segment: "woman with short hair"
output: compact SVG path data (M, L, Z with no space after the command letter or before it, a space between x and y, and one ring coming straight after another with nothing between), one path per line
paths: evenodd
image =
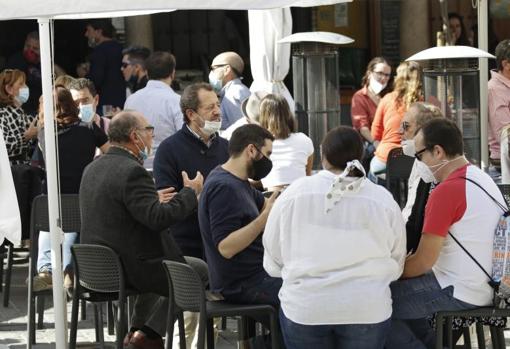
M405 258L405 229L400 209L387 190L367 180L360 162L363 152L363 144L359 133L350 127L342 126L329 131L321 145L323 170L313 176L301 178L292 183L277 199L269 216L263 236L264 252L264 267L270 276L283 278L283 284L279 294L281 303L280 322L287 349L315 348L328 349L338 348L351 349L357 348L374 349L384 347L386 335L389 331L392 308L390 283L399 278L402 272Z

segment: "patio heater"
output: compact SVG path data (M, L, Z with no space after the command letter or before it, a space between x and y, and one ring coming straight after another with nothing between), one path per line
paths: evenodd
M327 132L340 124L339 56L338 45L353 43L353 39L339 34L326 32L308 32L294 34L281 39L278 43L293 43L292 50L293 80L293 93L295 104L295 114L298 125L298 130L306 134L312 139L314 146L314 169L319 169L321 165L319 146Z
M496 58L490 54L479 49L465 46L441 46L427 49L409 57L407 61L423 61L422 66L424 70L424 88L425 100L440 107L443 115L455 122L463 134L465 156L471 163L480 167L482 163L482 139L486 141L486 136L482 132L480 113L480 83L478 58Z

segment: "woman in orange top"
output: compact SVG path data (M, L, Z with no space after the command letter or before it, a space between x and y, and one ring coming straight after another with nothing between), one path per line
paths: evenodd
M371 133L374 140L374 144L376 148L375 155L370 164L370 170L369 177L375 182L377 182L376 175L383 173L385 171L387 158L390 151L395 148L400 147L401 141L400 127L404 114L412 103L423 100L422 85L422 69L418 62L410 61L401 63L397 69L394 84L394 90L383 98L378 105L371 129Z

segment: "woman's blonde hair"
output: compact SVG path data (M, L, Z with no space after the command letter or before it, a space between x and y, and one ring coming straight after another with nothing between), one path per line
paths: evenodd
M0 74L0 106L14 105L14 101L15 96L9 95L6 89L7 86L11 86L17 82L21 80L24 85L26 81L25 73L19 70L15 69L4 69Z
M262 99L260 107L260 116L259 121L261 126L269 131L277 139L286 139L296 130L296 123L287 101L282 95L269 94Z
M412 61L406 61L399 65L396 71L396 76L394 84L394 90L397 94L397 101L403 104L408 109L412 103L423 100L422 83L422 69L419 63Z

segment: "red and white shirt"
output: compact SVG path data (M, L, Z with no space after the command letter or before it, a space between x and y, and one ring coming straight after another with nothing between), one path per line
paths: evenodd
M491 304L493 291L488 284L488 278L483 272L452 238L447 232L452 233L462 245L466 248L489 274L492 270L492 258L494 233L499 219L503 212L483 190L464 178L469 178L477 183L482 187L493 197L505 206L505 201L497 186L489 176L474 165L467 165L458 169L432 191L426 206L423 233L446 237L438 259L432 269L441 287L454 286L454 297L462 301L479 306L485 306Z

